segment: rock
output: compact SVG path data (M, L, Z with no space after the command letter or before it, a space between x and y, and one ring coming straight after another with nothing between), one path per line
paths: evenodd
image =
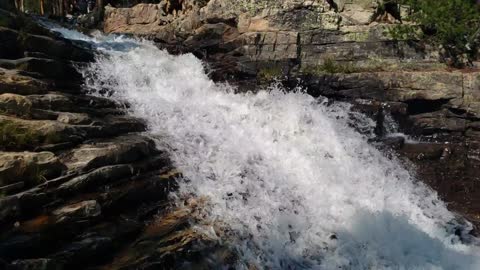
M167 206L168 193L176 187L175 180L180 175L173 168L167 155L157 150L154 141L142 135L133 133L145 131L146 125L142 120L125 115L128 104L119 104L109 99L84 95L81 85L81 77L72 66L72 60L81 62L93 60L92 53L79 47L85 45L70 42L50 34L43 28L28 24L12 15L12 26L14 30L0 28L0 128L0 150L10 151L0 153L0 268L15 269L69 269L90 267L99 268L132 243L156 214L165 210ZM132 23L141 27L145 24L158 29L159 24L182 17L191 10L195 1L186 0L181 3L175 1L164 7L138 8L132 14ZM189 237L189 244L195 240L195 234L186 233L181 236L171 238L177 248L171 247L168 240L162 245L174 252L181 249L182 239ZM179 22L179 27L192 30L197 28L199 21L198 17ZM225 40L235 38L235 33L224 31L218 36ZM10 26L10 17L3 17L4 12L0 9L0 27L6 23ZM160 9L168 13L159 16ZM167 239L169 232L162 236ZM9 59L1 59L7 54Z
M87 115L89 114L79 113L70 113L64 112L58 114L57 121L61 122L62 123L73 125L87 125L91 124L93 120Z
M17 260L13 262L12 262L9 269L20 270L40 270L59 269L60 267L60 265L59 265L52 260L51 259L41 258L42 259L37 259Z
M132 135L121 136L113 139L103 140L98 140L90 143L84 144L62 156L62 160L67 166L69 170L77 170L86 171L107 165L112 165L116 164L129 163L151 156L157 153L154 142L150 139L146 137L132 134Z
M160 200L166 200L170 191L177 189L175 178L180 177L180 173L174 169L166 168L161 169L162 171L157 175L139 178L135 181L126 181L122 184L108 189L108 191L103 194L100 203L106 214L110 215L114 215L122 211L135 208L142 204L146 204Z
M21 219L34 214L38 214L42 209L45 204L51 200L43 190L39 188L34 188L14 195L6 196L0 199L0 225L11 221L17 219Z
M65 269L70 269L76 267L80 264L84 266L94 263L97 261L101 261L101 258L105 256L111 250L112 244L112 239L105 237L91 237L75 242L71 243L59 252L53 255L54 258L59 261L64 265Z
M444 112L439 111L439 112L430 113L426 113L415 115L409 117L410 121L412 121L412 127L413 131L417 134L429 135L440 132L464 132L466 129L466 123L465 119L453 117L446 116Z
M376 5L373 5L373 0L370 4L354 3L350 3L348 4L344 3L340 3L344 1L338 1L341 8L343 4L343 8L339 9L343 11L342 16L351 24L362 25L366 25L372 22L374 18L374 14L375 14L377 10ZM369 1L364 1L362 2L366 3ZM361 1L356 1L359 2Z
M94 188L97 188L108 183L133 176L154 169L160 169L170 164L169 159L162 155L152 157L147 160L131 164L112 165L99 168L92 171L86 174L76 177L61 185L57 190L61 194L65 196L74 193L80 192Z
M127 133L132 132L141 132L146 131L146 125L144 121L138 118L127 116L117 116L107 115L101 120L103 121L98 123L103 126L103 134L98 134L97 137L113 136Z
M30 115L31 111L32 104L28 99L23 96L22 96L15 94L0 94L0 112L7 114L27 117Z
M463 76L463 90L464 92L462 98L458 98L458 102L455 104L455 108L463 109L469 114L475 117L480 118L480 91L477 90L480 88L480 79L478 73L464 73Z
M0 152L0 186L8 185L17 182L24 181L29 186L35 185L52 178L59 176L66 167L65 167L53 153L47 152L33 153L25 152L21 153L9 152Z
M90 188L99 186L115 180L127 177L134 175L133 168L129 165L123 164L121 165L115 165L102 167L82 176L76 177L69 181L61 185L58 189L58 191L67 195L72 193L90 189Z
M27 97L36 109L52 110L61 111L67 111L72 110L75 106L74 102L70 99L64 94L54 93L47 93L49 94L37 95L31 95L27 96Z
M94 56L91 50L80 48L76 46L71 42L67 40L62 40L54 39L50 37L37 35L24 35L21 40L22 42L21 46L23 47L24 51L37 52L47 55L50 58L55 58L79 62L86 62L93 61Z
M83 96L74 95L63 93L55 93L51 92L51 93L40 95L30 95L26 97L32 104L36 109L51 110L63 112L67 112L90 113L96 109L114 109L119 106L114 102L105 98L96 97L92 96L88 96L82 95Z
M59 60L40 58L26 57L22 58L13 60L0 60L0 67L11 69L15 68L21 71L37 74L40 74L46 78L51 79L81 81L81 76L71 63Z
M43 94L48 91L49 85L46 83L37 79L19 74L17 70L9 70L0 68L0 94L9 93L17 94L21 95L38 94Z
M57 121L43 120L24 120L0 115L0 145L5 149L31 149L35 146L39 146L51 144L57 144L69 142L78 143L88 138L95 138L112 136L116 136L131 132L145 131L145 123L136 118L124 116L106 116L102 119L95 119L95 122L90 125L71 125L62 123Z
M214 23L225 22L223 23L234 21L239 17L228 1L218 0L212 0L208 1L207 5L200 10L200 16L201 20L209 24Z
M87 201L83 201L75 204L64 206L58 209L53 211L52 213L55 217L56 223L62 223L75 221L94 218L101 214L101 208L99 204L94 200Z
M442 154L448 146L442 143L406 143L401 150L406 156L412 160L439 159L442 155Z
M18 198L13 196L8 196L10 197L1 198L0 196L0 224L7 222L11 219L17 217L21 215L21 206L19 201Z
M24 120L0 115L0 132L2 136L0 138L0 145L5 149L28 149L35 145L52 144L81 139L89 133L94 133L93 128L94 127L74 128L56 121L40 120L36 121L30 120Z
M397 150L402 148L403 147L405 142L405 138L401 136L394 136L392 137L387 137L380 140L381 143L389 148Z
M14 59L22 56L22 52L19 47L17 43L18 38L18 34L17 31L3 27L0 26L0 59L3 58L10 59Z
M7 195L23 190L25 186L25 182L21 181L22 182L17 182L9 185L3 186L0 187L0 194Z

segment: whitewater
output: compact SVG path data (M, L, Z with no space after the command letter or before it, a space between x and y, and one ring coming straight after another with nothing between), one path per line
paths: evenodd
M370 137L368 132L358 133L358 129L373 130L374 123L362 115L352 112L348 104L342 103L327 104L327 99L310 97L300 89L286 90L276 84L252 93L237 93L232 85L216 83L209 79L204 63L190 54L173 56L146 41L99 35L92 37L61 28L53 28L68 38L89 42L99 51L96 61L82 68L86 86L94 94L108 93L109 98L129 105L128 112L147 121L148 133L157 138L162 149L167 149L184 178L179 180L180 188L176 197L189 196L206 199L205 211L210 224L219 224L229 230L228 237L218 235L218 241L234 250L240 258L234 268L241 269L362 269L462 269L480 269L480 251L477 239L467 235L472 225L460 221L454 213L449 212L436 193L415 179L412 173L393 157L388 157L367 142Z

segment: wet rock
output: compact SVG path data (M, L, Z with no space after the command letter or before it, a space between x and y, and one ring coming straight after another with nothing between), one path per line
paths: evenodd
M0 186L8 185L17 182L24 181L29 186L41 183L43 181L59 176L62 172L66 168L53 153L47 152L34 153L24 152L0 152Z
M106 166L94 170L86 174L76 177L61 185L57 190L61 194L65 196L74 193L76 193L94 188L97 188L111 182L117 181L155 169L161 168L170 164L170 162L167 157L163 155L151 157L149 159L131 164L126 164Z
M63 193L66 195L73 193L79 192L93 187L97 187L105 184L112 181L133 175L133 168L129 165L124 164L120 165L115 165L103 167L95 170L89 173L75 178L63 184L58 188L58 192Z
M75 204L64 206L52 212L55 218L57 223L63 223L70 222L73 220L77 221L78 220L88 219L98 217L101 213L101 208L99 204L94 200L87 201L83 201Z
M114 215L121 211L125 212L130 209L136 209L139 205L157 201L167 200L169 192L176 189L177 187L175 179L181 175L176 170L167 168L166 172L156 175L137 179L134 181L127 181L120 185L115 185L109 188L108 191L102 194L100 202L106 213Z
M433 134L439 132L461 132L465 131L466 127L466 120L461 118L451 117L446 116L444 111L439 111L432 113L427 113L410 116L409 118L412 123L412 127L415 133L419 134L428 135Z
M118 137L106 140L99 140L84 144L66 154L62 157L62 161L66 164L69 170L78 170L87 171L110 164L115 164L130 163L152 155L158 152L153 141L146 137L139 135L133 134Z
M105 136L113 136L127 133L132 132L141 132L146 131L146 125L144 121L138 118L127 116L120 116L108 115L103 118L101 123L104 128L104 132ZM101 135L97 137L102 137Z
M405 138L401 136L395 136L391 137L388 137L380 139L379 142L384 146L386 146L392 149L393 149L397 150L402 148L404 146L405 142Z
M449 147L443 143L406 143L401 150L406 156L413 160L417 159L418 160L425 160L440 159L445 150Z

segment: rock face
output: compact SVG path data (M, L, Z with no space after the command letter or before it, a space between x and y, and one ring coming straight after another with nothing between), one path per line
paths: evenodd
M376 59L388 60L392 64L399 63L404 59L416 59L429 63L436 56L426 48L414 43L394 40L390 37L389 30L398 21L389 13L383 12L383 1L356 0L352 1L296 0L266 0L258 1L240 0L216 0L204 1L186 0L176 9L167 9L170 2L165 0L158 4L140 4L131 8L106 8L104 30L108 33L127 33L149 37L166 47L194 53L221 67L222 73L251 75L255 77L259 72L269 72L276 76L295 74L321 66L327 60L333 59L340 62L353 62L357 65L384 65L384 63L376 63ZM385 20L386 16L392 20Z
M58 38L44 29L39 31L39 26L18 29L13 26L24 25L28 18L22 17L22 25L15 22L21 18L0 9L0 15L7 14L12 23L13 28L0 27L0 146L0 269L59 269L114 268L117 264L127 269L143 269L160 264L172 269L178 268L177 255L187 253L187 246L194 242L209 242L187 224L194 216L193 206L177 207L169 206L168 193L176 187L175 179L181 174L173 167L165 152L157 149L153 139L141 134L146 128L142 121L125 115L125 104L117 104L105 98L90 96L83 91L79 75L71 63L84 64L94 58L92 52L77 44ZM182 259L192 256L192 263L202 250L190 251ZM34 52L35 57L25 57Z
M263 0L259 1L237 0L182 1L183 5L175 5L174 1L163 1L158 4L142 4L129 8L117 8L107 7L105 15L105 33L127 33L150 38L172 52L191 52L210 63L217 72L212 74L214 79L232 81L247 90L280 78L289 87L302 86L313 96L326 96L332 99L352 102L355 108L372 117L377 123L376 132L379 140L395 149L400 156L408 158L415 166L419 178L436 189L451 208L464 214L476 224L480 224L480 202L476 199L480 194L479 176L480 160L480 72L473 70L450 70L438 62L438 53L421 42L410 40L395 40L390 33L400 21L401 8L381 1L359 0L348 1L338 0ZM393 118L399 125L397 132L402 131L415 138L419 143L406 143L404 139L387 137L390 123Z

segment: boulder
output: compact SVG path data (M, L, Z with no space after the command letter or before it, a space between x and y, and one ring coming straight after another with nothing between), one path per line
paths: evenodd
M66 168L53 153L47 152L34 153L30 152L0 152L0 186L2 186L18 182L24 181L30 186L37 184L60 175Z

